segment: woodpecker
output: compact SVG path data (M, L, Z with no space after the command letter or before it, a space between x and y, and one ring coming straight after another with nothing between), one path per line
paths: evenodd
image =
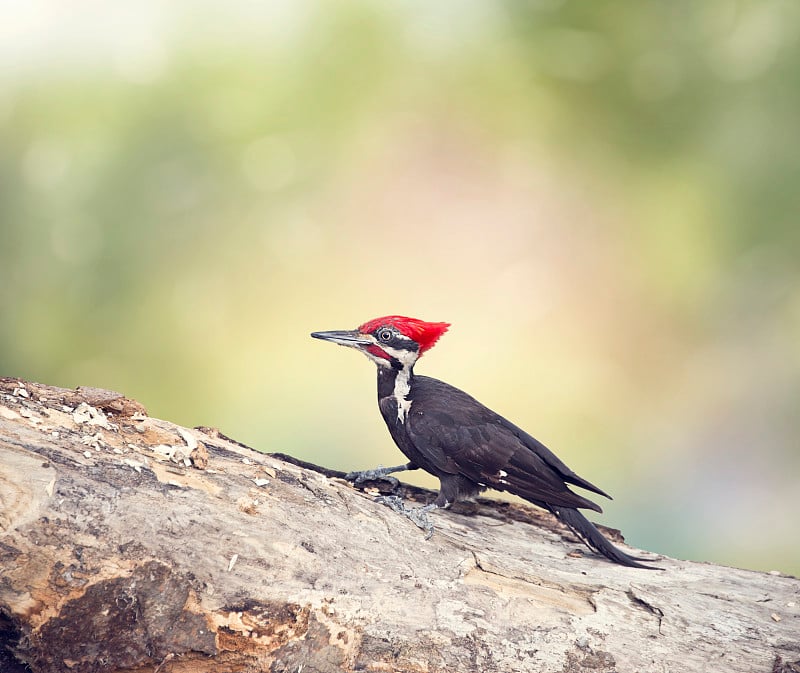
M359 350L377 365L377 387L379 408L393 440L409 461L402 465L349 473L347 479L359 484L405 470L422 469L440 479L440 490L433 504L408 510L396 496L383 497L380 501L407 517L430 535L433 529L427 515L434 509L445 508L462 499L472 497L489 488L514 494L552 513L569 528L589 547L615 563L634 568L651 568L611 544L578 509L583 508L601 512L601 507L589 499L570 490L569 484L609 498L608 494L573 471L542 443L508 420L491 410L463 391L437 379L415 374L414 365L450 327L449 323L424 321L403 316L392 315L367 321L355 330L314 332L312 337Z

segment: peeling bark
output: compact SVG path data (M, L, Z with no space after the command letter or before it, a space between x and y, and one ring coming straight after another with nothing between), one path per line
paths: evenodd
M258 453L209 428L186 429L145 415L141 405L118 394L95 389L67 390L0 378L0 671L36 673L258 671L287 672L394 671L568 672L703 671L786 673L800 670L800 583L796 578L663 558L663 573L625 568L590 554L549 515L529 507L486 499L435 514L436 534L427 542L419 529L343 481L343 474L284 456ZM402 496L424 503L434 495L422 489L401 487Z

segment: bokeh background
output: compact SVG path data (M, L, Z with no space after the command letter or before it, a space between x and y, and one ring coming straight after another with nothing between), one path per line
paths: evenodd
M452 322L452 329L416 369L459 385L535 434L579 472L615 495L600 521L622 528L631 543L669 555L800 574L800 536L795 512L800 491L800 8L794 0L707 0L703 2L455 1L321 2L31 0L4 2L0 34L0 373L65 386L89 385L116 389L145 403L151 414L188 425L213 425L260 450L280 451L343 470L400 462L376 408L373 366L357 354L309 339L311 330L350 328L389 312Z

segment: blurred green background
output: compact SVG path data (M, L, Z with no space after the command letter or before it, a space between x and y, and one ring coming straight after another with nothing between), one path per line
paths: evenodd
M189 425L209 425L262 450L283 452L343 470L400 462L376 407L373 366L359 355L309 339L310 330L351 328L380 314L399 313L454 325L416 369L460 386L535 434L580 473L616 496L597 520L622 529L632 544L679 557L800 574L800 537L794 512L800 488L800 8L795 0L675 2L453 2L120 2L6 2L0 40L0 373L65 386L90 385L120 390L144 403L152 415Z

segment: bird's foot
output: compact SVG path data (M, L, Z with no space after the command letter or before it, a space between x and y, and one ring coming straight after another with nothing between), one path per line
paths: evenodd
M388 496L379 496L375 498L375 502L383 504L396 512L405 516L419 528L425 531L425 540L430 539L434 531L434 527L428 517L428 513L438 507L434 503L418 508L407 508L399 496L390 495Z
M399 486L400 482L397 478L390 476L391 472L398 471L394 468L378 467L378 468L362 471L355 471L347 473L344 478L348 481L352 482L355 487L362 487L369 482L384 480L389 482L392 491L396 490Z

